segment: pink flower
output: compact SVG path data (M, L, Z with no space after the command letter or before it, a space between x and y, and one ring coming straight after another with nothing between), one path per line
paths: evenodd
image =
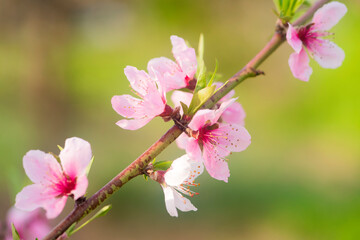
M18 232L21 239L26 240L42 239L51 229L48 220L40 209L35 210L30 212L22 211L14 207L9 209L7 216L7 229L6 240L13 240L11 229L13 224Z
M45 209L47 218L54 218L58 216L64 208L66 201L69 196L74 197L75 200L84 195L86 191L88 184L86 173L87 167L91 161L92 155L90 144L86 141L79 138L73 137L66 140L64 149L60 152L59 157L61 165L53 155L39 150L31 150L23 157L23 164L26 174L34 184L24 187L22 191L17 194L15 207L25 211L31 211L37 208L41 207Z
M315 12L312 22L308 25L300 28L294 28L290 23L287 33L287 40L290 45L295 51L295 53L291 54L289 60L289 65L294 77L304 81L308 81L310 76L312 73L312 69L309 65L309 58L305 50L305 48L309 51L310 55L318 62L321 67L326 68L337 68L341 65L345 57L344 51L331 41L321 38L332 34L327 31L337 24L340 19L344 16L347 11L346 5L338 2L329 2Z
M172 52L177 63L165 57L155 58L149 61L148 65L148 69L150 76L160 82L164 82L164 87L166 92L176 89L184 88L188 86L190 81L194 79L194 76L197 70L197 63L195 51L194 49L188 47L183 39L174 35L170 37L172 45L173 45Z
M182 193L191 197L197 194L190 190L190 186L198 186L194 182L195 178L200 175L203 171L204 167L201 163L192 161L187 155L183 155L183 156L173 161L171 167L165 172L158 171L159 174L163 174L163 177L160 182L164 192L166 208L169 214L176 217L178 216L177 209L185 212L188 211L196 211L197 209L190 201L181 194Z
M244 126L244 120L246 116L246 114L240 103L236 102L234 102L229 106L228 106L222 114L221 117L221 121L223 121L227 123L236 124L243 126ZM175 106L181 106L180 101L184 103L189 107L193 94L191 93L180 91L174 91L171 98ZM216 106L218 108L220 107L221 103L225 102L232 98L234 96L235 92L236 91L232 90L230 92L221 99L218 102ZM218 90L223 84L224 83L219 82L215 82L214 84L216 85ZM181 108L181 110L180 109L182 115L183 113Z
M184 133L176 140L177 144L180 148L185 149L191 159L198 162L204 162L206 168L208 172L213 178L227 182L230 174L227 162L225 158L227 156L232 152L239 152L245 150L251 142L251 137L245 128L239 124L219 123L218 120L224 112L236 99L231 99L222 103L218 110L199 110L195 115L189 125L189 128L193 131L190 137Z
M133 89L141 99L135 98L130 95L113 96L111 101L113 109L122 116L128 118L133 118L129 120L124 119L117 122L117 125L124 129L133 130L141 128L149 122L155 117L160 115L166 111L166 98L164 89L162 86L161 82L156 82L144 71L139 71L136 67L127 66L124 71Z

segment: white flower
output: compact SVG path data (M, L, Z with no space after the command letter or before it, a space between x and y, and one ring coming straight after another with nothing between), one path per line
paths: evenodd
M183 156L173 161L171 167L165 172L164 177L164 181L161 185L164 191L166 208L168 212L171 216L178 217L177 209L185 212L188 211L196 211L197 209L190 201L181 194L182 193L191 197L198 194L190 190L190 186L198 186L199 184L194 183L195 178L202 173L204 168L201 162L195 162L190 159L188 155L183 155Z

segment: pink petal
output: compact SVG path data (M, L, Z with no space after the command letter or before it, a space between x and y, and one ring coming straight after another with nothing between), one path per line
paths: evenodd
M142 118L140 119L135 119L129 120L123 119L117 122L116 124L122 128L124 129L131 130L136 130L143 127L144 126L154 118Z
M88 185L88 180L86 175L81 175L83 176L78 177L76 182L76 186L74 190L71 191L71 192L74 196L75 201L76 200L80 197L85 195Z
M55 179L62 175L62 170L60 165L54 157L50 154L45 153L39 150L31 150L24 156L23 161L23 165L26 173L31 180L35 183L43 183L45 184L51 182Z
M218 138L218 142L217 146L220 148L224 148L231 152L239 152L244 150L250 145L251 141L251 137L247 130L242 126L241 125L231 124L220 124L218 129L214 130L214 134L226 136L222 138ZM225 156L228 154L225 155L219 151L220 156Z
M191 211L197 211L197 208L190 202L191 201L180 194L180 193L175 190L173 192L174 195L175 207L184 212Z
M345 15L347 11L347 7L343 4L339 2L334 1L324 5L319 9L318 9L314 15L312 22L314 23L314 29L318 30L319 31L326 31L330 29L339 22L341 18Z
M174 91L171 97L172 101L173 102L175 107L179 106L180 108L181 106L180 102L182 102L186 105L189 106L191 102L193 94L191 93L180 91ZM183 114L183 110L181 107L180 113Z
M221 180L228 183L228 179L230 175L230 170L229 172L228 164L225 160L221 158L214 152L209 149L204 149L203 153L205 167L210 176L216 179Z
M193 161L200 162L202 161L202 157L201 150L198 143L198 140L194 139L195 138L190 138L186 147L186 150L187 154Z
M309 57L303 47L300 53L295 53L297 52L291 54L288 61L289 63L290 69L295 78L297 78L303 81L308 81L310 76L312 73L312 69L309 65Z
M166 92L176 89L178 89L186 87L187 83L185 80L186 76L186 75L180 68L176 63L169 59L164 57L159 57L161 58L157 58L151 59L148 63L148 71L151 77L157 81L161 86L163 86Z
M172 51L175 58L177 62L180 66L183 72L187 75L189 79L193 79L194 76L197 70L197 63L196 54L194 49L188 47L183 39L177 36L174 35L170 37L173 46Z
M165 202L166 208L170 216L177 217L178 215L177 210L175 206L175 199L174 195L175 189L174 191L171 187L167 186L164 187L162 184L161 187L162 187L164 192Z
M330 41L321 39L317 39L316 44L314 41L310 47L309 45L309 50L313 54L313 58L318 62L321 67L334 69L340 67L345 57L345 52L334 43Z
M220 117L221 117L225 110L229 107L235 102L237 98L233 98L224 102L220 105L219 109L216 110L214 116L214 118L210 119L211 123L213 124L217 122Z
M144 96L144 107L143 112L146 118L147 117L154 117L161 114L164 110L166 105L166 98L164 99L160 94L158 91L153 91Z
M181 149L186 149L187 144L190 139L185 133L182 133L176 140L176 142L177 146Z
M226 101L230 99L235 95L235 91L233 90L232 90L231 91L218 101L218 103L221 103ZM216 90L217 90L222 86L225 84L221 82L214 82L214 85L216 85Z
M157 89L155 83L145 71L141 70L141 71L136 68L137 67L127 66L124 70L124 72L131 85L132 88L138 93L142 96L145 96L149 91L153 91Z
M246 116L246 114L240 103L236 102L235 102L229 106L223 113L221 116L221 119L225 122L227 123L238 124L243 126L244 124L244 120Z
M43 207L46 211L46 217L50 219L56 218L62 211L66 203L67 197L68 196L61 196L63 197L58 197L50 199L45 203Z
M183 156L174 160L170 167L166 172L164 175L165 183L170 186L177 186L181 184L189 177L191 169L191 165L189 156L187 155L183 155Z
M289 25L286 36L288 42L290 46L294 49L296 53L299 53L301 51L302 47L302 41L299 39L297 30L289 23Z
M189 127L193 130L198 130L205 125L206 122L216 118L215 110L203 109L205 110L200 110L195 114L193 118L189 124ZM215 121L216 123L217 119Z
M42 207L44 206L48 200L56 197L56 195L54 195L48 194L48 192L47 188L39 184L33 184L25 187L16 195L16 200L15 207L21 210L27 211L31 211L37 208Z
M80 138L74 137L66 139L64 148L59 155L64 172L69 176L73 178L79 177L86 174L86 169L90 162L92 157L92 153L90 144L86 141Z
M112 106L115 111L122 116L128 118L140 118L144 116L145 106L144 101L133 97L130 95L121 95L119 96L113 96L111 100Z

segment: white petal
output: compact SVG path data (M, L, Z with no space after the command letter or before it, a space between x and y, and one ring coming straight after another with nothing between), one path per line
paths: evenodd
M167 185L172 186L177 186L181 184L189 177L191 169L190 159L189 156L185 154L179 158L173 161L169 170L165 173L164 178Z
M179 192L175 191L174 190L175 205L178 209L184 212L191 211L197 211L197 209L190 201L190 200L181 195Z
M175 206L175 199L174 194L175 190L174 190L170 187L166 186L165 188L162 184L161 186L163 189L165 198L165 202L166 208L170 216L177 217L178 215L177 210Z

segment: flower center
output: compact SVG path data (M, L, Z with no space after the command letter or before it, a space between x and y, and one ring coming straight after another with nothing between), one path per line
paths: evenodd
M75 189L77 181L77 178L72 178L67 175L64 173L61 179L56 183L55 184L54 188L59 192L59 195L65 196L63 195L68 195L72 192L71 191Z
M309 46L309 42L317 38L318 36L318 35L314 30L313 32L313 27L314 23L312 23L307 25L303 27L302 27L298 30L298 34L297 34L299 38L305 46Z

